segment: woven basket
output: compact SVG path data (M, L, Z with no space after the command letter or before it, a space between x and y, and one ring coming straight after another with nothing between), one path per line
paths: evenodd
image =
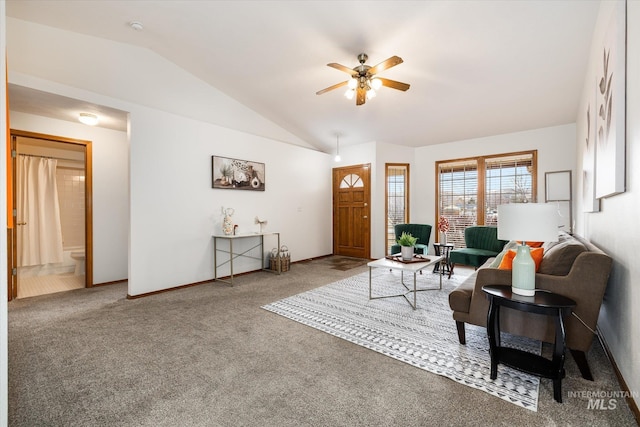
M272 249L270 256L270 270L278 271L278 266L280 266L280 272L285 272L289 270L290 266L290 254L287 247L283 244L280 249L276 248Z

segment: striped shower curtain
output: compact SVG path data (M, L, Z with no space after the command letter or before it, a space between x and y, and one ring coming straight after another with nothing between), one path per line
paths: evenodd
M17 263L18 267L63 262L63 245L58 194L56 182L56 174L57 160L25 155L19 155L17 161L17 240L18 246Z

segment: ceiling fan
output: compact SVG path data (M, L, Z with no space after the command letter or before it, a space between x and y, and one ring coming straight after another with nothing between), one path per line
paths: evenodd
M403 61L399 56L393 56L382 62L372 67L364 64L368 58L368 54L362 53L357 57L360 64L352 69L340 64L334 63L327 64L328 66L347 73L351 75L351 79L331 86L315 93L319 95L344 86L349 86L344 96L350 99L356 98L356 105L363 105L367 99L371 99L376 96L376 92L380 87L384 86L399 90L406 91L411 85L404 83L375 76L380 72L402 63Z

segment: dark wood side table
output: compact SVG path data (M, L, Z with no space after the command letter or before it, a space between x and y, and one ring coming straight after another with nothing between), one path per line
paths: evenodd
M530 297L513 294L510 285L487 285L482 288L490 302L487 320L487 327L491 360L491 379L497 379L497 365L500 363L528 373L553 380L554 398L557 402L562 403L561 381L565 374L564 368L565 350L565 331L563 317L570 313L576 302L570 298L544 290L536 290L535 295ZM501 306L525 312L554 316L555 320L555 340L552 360L517 349L501 346L500 339L500 322L499 315Z
M451 265L449 259L450 251L454 248L454 244L440 243L434 243L433 245L436 256L443 256L443 262L439 263L434 266L433 273L435 273L439 271L441 264L443 267L443 273L445 272L449 274L449 278L451 277L452 271Z

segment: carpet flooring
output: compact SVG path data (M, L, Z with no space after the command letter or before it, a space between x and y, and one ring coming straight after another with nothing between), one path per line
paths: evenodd
M341 256L334 256L330 257L326 257L315 261L320 264L326 264L329 268L342 271L347 271L359 267L363 266L367 264L368 260L357 258Z
M262 271L235 277L233 286L212 282L128 301L126 282L15 300L8 303L8 394L9 418L0 422L11 427L55 426L105 427L189 427L246 426L250 427L491 426L630 426L637 425L624 399L616 398L616 407L594 408L587 393L611 393L621 390L609 361L597 341L587 355L596 381L583 380L571 356L567 358L562 405L553 400L552 381L540 379L538 412L524 409L484 392L431 373L353 343L264 310L260 307L368 271L365 265L342 272L316 260L293 263L289 272L277 275ZM456 268L452 281L466 270ZM400 298L391 299L399 304L409 305ZM443 320L454 323L449 312Z
M486 329L469 325L467 329L467 343L464 347L458 343L455 325L450 318L448 294L461 280L444 280L444 289L438 290L439 275L430 273L418 275L418 288L436 289L416 293L418 308L414 311L402 297L369 300L369 273L362 273L352 277L263 306L267 310L422 369L451 379L467 386L481 390L514 404L533 411L537 410L539 378L501 365L496 380L490 380L490 362ZM400 272L381 269L372 269L372 287L375 295L403 294L405 290L401 284ZM542 345L537 341L505 334L502 340L504 345L539 354Z

